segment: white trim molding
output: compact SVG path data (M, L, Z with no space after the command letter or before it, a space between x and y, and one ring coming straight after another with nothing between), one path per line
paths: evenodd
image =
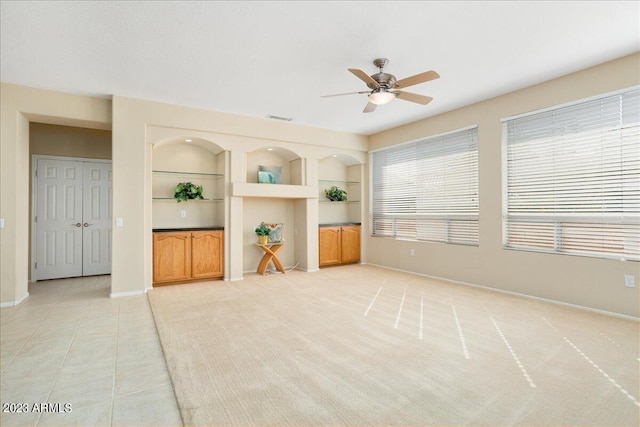
M29 293L28 292L25 296L20 299L16 301L12 301L3 303L0 303L0 308L14 307L17 306L23 302L29 297Z
M126 297L129 296L143 295L147 293L147 292L146 288L145 290L137 291L121 292L113 293L113 292L109 294L109 297L112 298Z

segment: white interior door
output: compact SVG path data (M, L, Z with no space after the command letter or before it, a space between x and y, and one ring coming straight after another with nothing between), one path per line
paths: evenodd
M81 162L43 159L39 159L37 170L36 247L36 271L38 280L78 276L82 276L82 237L83 233L82 220L82 209L83 167Z
M83 276L106 274L111 274L111 238L112 186L112 165L105 163L94 163L84 162L83 201Z
M112 165L108 163L52 159L37 159L36 208L35 233L36 257L35 280L107 274L111 273L111 222L112 200Z

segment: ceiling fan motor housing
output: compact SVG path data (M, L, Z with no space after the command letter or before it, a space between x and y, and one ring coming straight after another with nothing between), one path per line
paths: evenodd
M382 72L374 74L370 77L378 83L380 87L387 89L393 88L395 87L396 79L394 75ZM377 88L372 84L367 84L368 88L375 89Z
M383 68L388 64L389 60L386 58L378 58L373 61L373 63L380 71L379 73L369 76L379 84L379 88L384 90L395 88L396 78L391 74L383 72ZM371 83L366 85L372 89L379 89Z

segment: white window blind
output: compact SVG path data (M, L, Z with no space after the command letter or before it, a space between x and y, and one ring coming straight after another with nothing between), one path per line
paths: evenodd
M377 236L472 245L478 245L478 146L477 127L405 144L373 152L371 164L372 188L372 235Z
M506 143L505 247L518 249L631 260L640 260L640 89L634 88L623 92L555 109L506 120L503 124L503 139Z

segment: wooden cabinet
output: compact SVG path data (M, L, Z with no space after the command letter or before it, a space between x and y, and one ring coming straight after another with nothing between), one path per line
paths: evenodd
M341 226L319 227L319 267L341 264L355 263L360 261L360 226L356 225L351 225L347 226Z
M319 230L319 266L323 266L339 264L341 259L340 256L340 227L321 227Z
M191 232L164 232L153 234L153 282L157 283L187 280L191 278Z
M223 277L223 231L196 231L191 233L191 246L192 250L191 261L191 274L194 279L218 277Z
M360 261L360 226L346 226L341 228L341 237L340 241L341 245L341 263L355 263Z
M207 230L203 231L187 231L153 232L153 285L160 285L199 280L218 278L223 277L223 231L215 230Z

